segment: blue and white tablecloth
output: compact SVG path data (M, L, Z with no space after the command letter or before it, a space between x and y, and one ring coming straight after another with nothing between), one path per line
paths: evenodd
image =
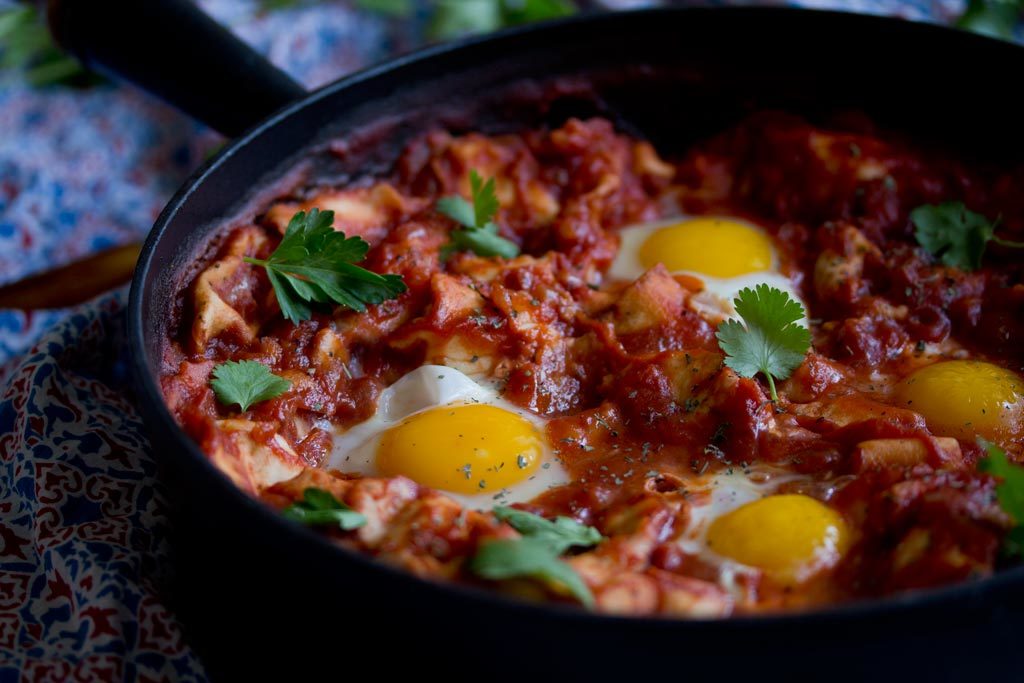
M167 567L165 501L143 430L126 388L123 341L125 291L114 292L74 311L0 312L0 542L0 683L19 680L205 680L204 671L160 597ZM0 74L0 283L16 280L117 244L141 240L172 192L219 141L218 137L167 106L130 87L107 84L87 90L63 88L32 89L11 72ZM202 6L311 88L415 45L416 25L353 11L349 2L314 2L270 13L251 0L202 0ZM897 2L889 0L807 0L801 5L900 15L915 20L950 21L964 9L960 0ZM607 1L608 5L635 6L659 3L631 0Z

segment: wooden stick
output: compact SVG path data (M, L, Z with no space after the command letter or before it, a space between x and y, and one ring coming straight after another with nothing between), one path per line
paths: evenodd
M0 308L27 310L69 307L86 301L129 280L140 252L141 244L136 243L117 247L97 253L85 259L0 287Z

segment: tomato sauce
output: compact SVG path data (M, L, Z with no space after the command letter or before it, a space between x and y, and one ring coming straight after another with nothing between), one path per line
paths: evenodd
M328 474L332 433L372 417L382 390L424 363L453 364L499 380L503 398L547 419L545 434L572 481L521 505L544 516L567 515L598 528L610 540L571 561L594 591L601 611L702 616L805 607L966 580L994 572L1009 521L995 500L995 481L973 468L982 451L975 442L940 440L923 416L893 400L894 385L916 367L940 358L982 358L1019 373L1024 357L1024 292L1019 255L994 244L975 273L943 266L916 244L909 216L914 207L956 200L1000 222L1000 234L1021 240L1024 222L1018 171L971 167L859 122L855 127L823 128L786 114L764 113L748 119L672 161L661 160L648 143L618 134L607 120L569 121L560 128L497 136L430 133L411 143L390 174L352 188L300 188L230 235L209 266L229 274L187 284L185 311L167 348L162 389L182 428L227 471L262 446L303 471L297 478L266 485L234 473L237 483L280 508L297 499L310 481L352 504L374 496L383 537L324 532L426 577L480 583L464 567L481 538L511 533L486 513L463 510L440 494L408 482ZM771 234L783 270L808 306L814 348L771 402L763 378L741 377L724 366L714 324L688 305L698 286L690 276L648 271L645 287L604 277L619 248L619 228L678 214L737 216ZM693 484L719 472L789 472L777 491L804 493L841 512L852 531L852 545L837 567L793 589L748 571L730 593L712 563L676 542L704 491ZM266 258L281 238L283 216L301 208L338 206L336 225L371 242L366 268L402 276L409 291L364 312L319 308L309 320L294 325L282 317L264 272L238 257ZM442 263L439 253L453 225L432 208L440 196L468 193L469 170L496 180L500 234L520 246L523 255L507 261L461 253ZM208 381L216 364L229 360L258 360L293 383L289 392L240 412L217 401ZM879 463L863 444L890 438L920 443L920 457ZM529 597L563 601L559 591L512 586ZM236 421L246 421L244 444Z

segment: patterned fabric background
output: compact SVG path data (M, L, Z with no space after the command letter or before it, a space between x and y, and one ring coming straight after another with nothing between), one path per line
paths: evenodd
M122 364L125 290L107 295L75 311L0 312L0 474L0 683L18 680L205 680L204 670L185 643L178 623L161 602L160 589L167 566L165 502L139 418L133 409ZM59 87L32 89L11 72L0 73L0 283L16 280L112 245L141 240L171 193L218 143L218 137L169 107L130 87L107 84L83 91ZM270 13L248 0L202 0L202 6L306 85L313 87L354 69L415 46L423 17L404 23L353 11L345 1L316 3ZM950 21L963 10L958 0L807 0L803 5L895 14L914 20ZM609 0L604 4L627 7L660 3L631 0Z

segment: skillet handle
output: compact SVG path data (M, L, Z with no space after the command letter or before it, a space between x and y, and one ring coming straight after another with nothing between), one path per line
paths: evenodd
M304 88L266 60L188 0L48 0L46 10L51 31L59 44L92 69L116 74L162 98L226 136L236 136L281 107L305 94Z

